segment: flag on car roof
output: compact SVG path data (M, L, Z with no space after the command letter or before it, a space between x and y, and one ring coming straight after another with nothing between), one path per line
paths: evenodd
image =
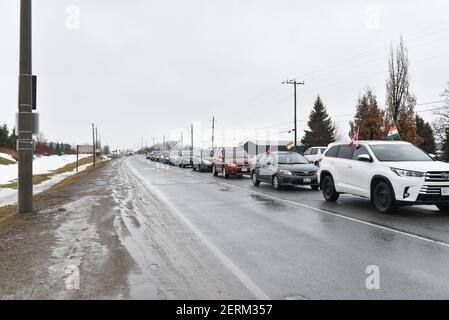
M397 125L392 125L394 126L391 126L388 132L388 134L387 138L390 139L394 139L399 136L399 132L396 126Z
M350 147L352 147L356 140L357 142L359 135L359 127L357 127L357 130L353 137L351 139L350 143L347 145Z
M294 143L293 141L289 141L286 145L287 150L295 149L294 148Z

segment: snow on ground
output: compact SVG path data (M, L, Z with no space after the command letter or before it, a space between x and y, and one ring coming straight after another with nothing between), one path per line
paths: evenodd
M68 164L76 162L76 155L64 155L60 156L55 155L51 156L47 156L35 157L33 164L33 175L40 174L49 173L53 170L63 167ZM10 165L0 165L0 184L6 184L14 181L17 179L18 167L17 169L18 163ZM80 159L90 155L80 155L79 158ZM0 156L4 157L2 153Z
M52 171L65 166L76 161L76 155L65 155L61 156L36 157L33 163L33 174L38 174L49 173ZM37 194L47 189L68 177L77 173L76 170L66 172L52 176L50 179L33 186L33 193ZM0 184L4 184L17 179L17 164L12 165L0 165ZM17 189L0 189L0 206L15 204L17 201ZM84 170L92 164L87 164L79 166L79 172ZM80 159L90 155L80 155Z
M0 158L3 158L11 161L16 162L16 160L8 154L4 153L0 153Z

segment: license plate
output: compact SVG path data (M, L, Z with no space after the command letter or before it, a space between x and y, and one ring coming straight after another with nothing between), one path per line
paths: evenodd
M441 188L441 195L444 196L449 196L449 187L445 187Z
M246 168L242 168L241 170L242 172L246 172L249 170Z
M311 181L311 178L304 178L303 181L305 183L311 183L312 179Z

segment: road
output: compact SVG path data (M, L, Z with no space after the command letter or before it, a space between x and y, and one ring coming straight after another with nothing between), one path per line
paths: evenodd
M305 187L276 191L267 183L255 188L249 178L224 178L147 161L143 156L137 155L112 161L100 169L92 170L60 188L52 189L38 197L36 213L32 215L17 215L0 217L0 299L311 299L426 299L449 298L449 215L439 213L435 207L403 208L393 215L378 214L368 200L342 195L337 203L325 203L320 192Z
M244 288L237 297L229 292L231 298L310 299L380 299L449 298L449 216L439 213L434 206L405 208L393 215L381 215L373 209L369 201L351 196L342 196L337 203L327 203L323 199L320 191L313 191L305 187L275 192L267 183L255 188L249 178L235 178L226 180L221 177L213 177L211 173L200 173L147 161L143 156L134 156L121 161L118 179L133 186L134 199L138 199L134 206L140 210L138 225L144 225L151 218L144 213L148 211L145 202L150 203L149 197L157 200L158 205L181 227L180 233L192 239L201 252L200 258L202 262L219 268L236 289L239 284ZM379 270L379 289L368 289L366 283L368 266L376 266ZM146 248L129 245L129 249L137 259L145 253ZM145 235L135 229L135 243L146 243ZM141 259L142 267L146 263Z

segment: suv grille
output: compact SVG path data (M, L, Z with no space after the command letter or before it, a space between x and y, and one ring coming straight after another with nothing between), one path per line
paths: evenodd
M449 185L425 185L421 187L420 194L429 195L441 195L441 188L444 187L449 187ZM448 198L449 200L449 196L445 196Z
M425 177L425 181L434 182L439 182L448 181L449 183L449 172L445 172L440 171L436 172L427 172Z
M316 175L316 171L306 171L302 172L299 171L295 172L291 172L296 176L312 176Z

